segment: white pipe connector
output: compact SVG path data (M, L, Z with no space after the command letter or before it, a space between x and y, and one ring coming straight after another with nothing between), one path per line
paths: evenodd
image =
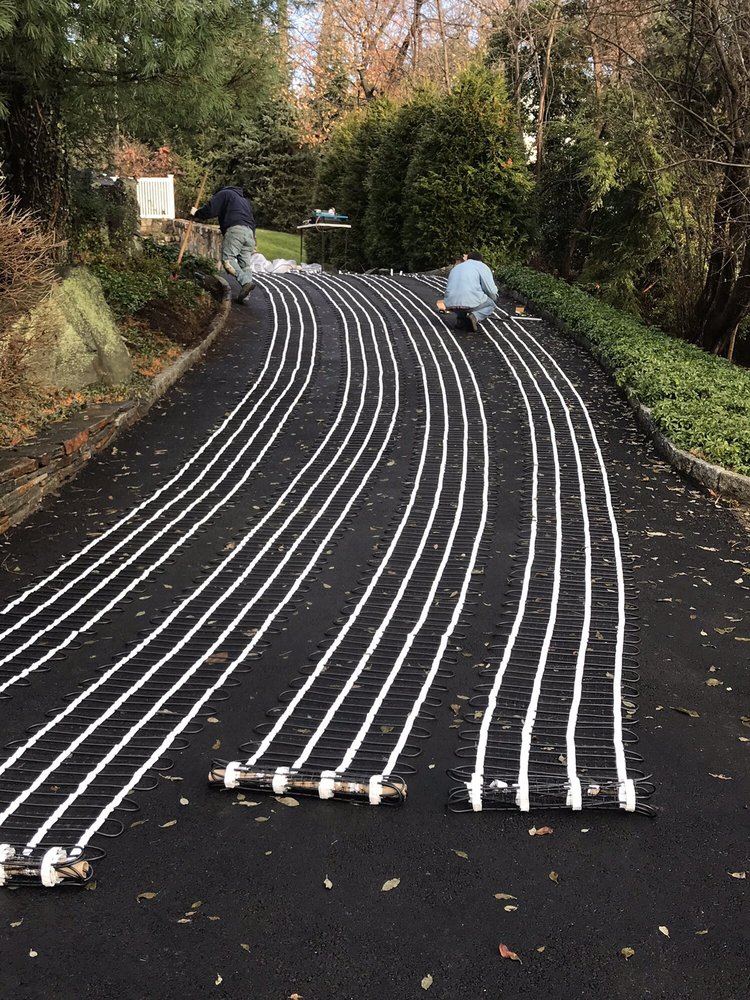
M5 863L15 857L15 850L10 844L0 844L0 886L5 885L7 880L7 873L5 869Z
M40 870L40 875L43 886L50 888L55 886L63 881L63 877L57 870L55 865L67 862L68 858L66 851L60 847L52 847L46 851L42 859Z
M275 795L284 795L288 787L288 781L289 767L278 767L274 774L272 782L272 788Z
M334 796L334 785L336 778L336 771L325 770L321 772L319 784L319 797L322 799L332 799Z
M227 763L224 773L224 786L227 788L235 788L239 787L239 761L232 761Z
M383 789L382 780L383 782L383 774L378 774L370 777L368 790L369 794L369 801L370 805L376 806L380 805L382 799Z

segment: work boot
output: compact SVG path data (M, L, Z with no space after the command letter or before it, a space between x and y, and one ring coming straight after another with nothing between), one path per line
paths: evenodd
M256 286L256 283L253 281L249 281L242 286L237 300L239 303L243 303Z
M478 333L478 323L473 313L469 311L466 316L467 329L474 333Z

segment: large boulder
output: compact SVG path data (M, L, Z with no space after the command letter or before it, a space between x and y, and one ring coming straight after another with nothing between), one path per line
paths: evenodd
M35 345L30 356L27 369L29 376L37 382L75 391L96 382L114 384L126 381L133 372L131 358L104 297L98 279L84 268L76 268L69 273L45 301L34 310L25 325L28 335Z

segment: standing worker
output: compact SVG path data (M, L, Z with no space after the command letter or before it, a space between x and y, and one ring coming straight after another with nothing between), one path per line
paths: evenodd
M444 298L445 308L458 314L457 319L460 328L477 332L478 324L489 317L496 308L496 301L499 293L491 270L483 261L482 253L472 252L453 267L449 274Z
M225 270L237 279L241 287L238 301L243 302L255 286L250 268L250 259L255 251L255 232L256 228L252 205L246 197L241 187L226 186L217 190L205 206L199 209L191 208L191 214L198 220L218 219L223 238L222 245L222 262Z

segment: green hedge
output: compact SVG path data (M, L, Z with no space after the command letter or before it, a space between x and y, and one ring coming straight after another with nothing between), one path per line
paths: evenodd
M679 447L711 462L750 476L750 371L713 356L686 342L669 336L657 328L648 326L556 278L518 266L508 266L498 269L498 280L564 322L572 331L585 337L593 344L596 356L611 369L618 386L650 409L659 428Z

